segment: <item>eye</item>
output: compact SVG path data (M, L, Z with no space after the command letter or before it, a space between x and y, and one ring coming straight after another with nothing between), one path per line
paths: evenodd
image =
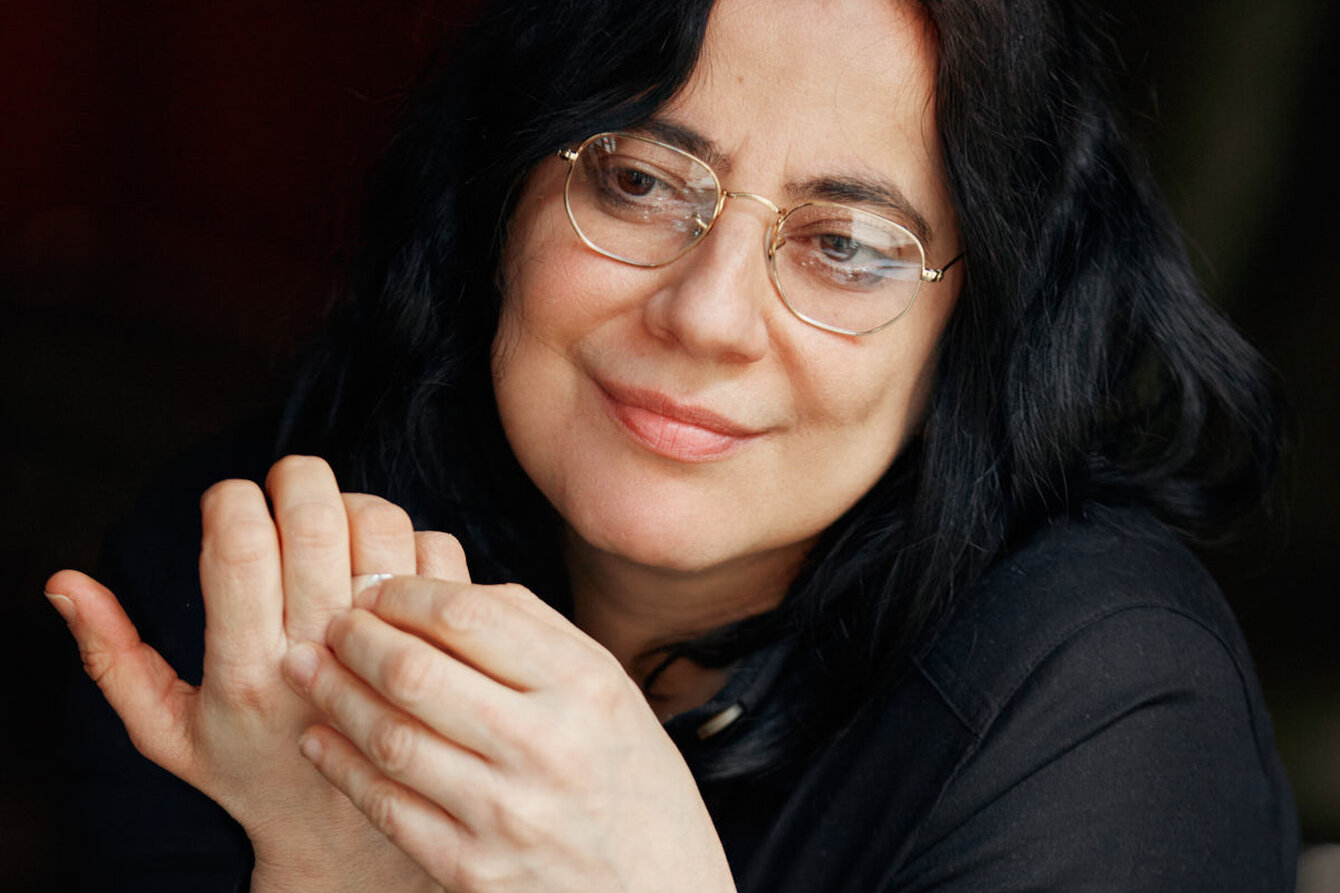
M918 260L908 256L895 245L882 248L841 233L819 231L799 236L789 235L779 256L779 262L785 264L788 281L797 275L814 287L849 292L871 292L891 288L900 290L919 279L920 265ZM877 245L887 244L877 241Z
M861 290L879 288L892 278L897 278L898 261L858 241L844 235L828 234L812 237L805 257L800 258L800 262L810 273L835 287Z
M615 182L620 191L630 196L637 197L643 197L651 193L657 186L660 180L645 171L626 167L616 171L614 175Z
M628 153L612 154L592 160L590 169L591 179L605 204L610 207L634 207L645 213L662 213L666 207L683 199L681 181L658 165Z
M779 262L785 266L788 282L806 281L812 287L848 292L869 292L904 288L894 283L916 283L921 273L921 252L915 239L902 227L886 219L846 206L817 203L800 206L787 217L779 234L782 240Z
M591 170L594 180L604 187L628 198L641 198L660 193L673 193L679 190L680 182L673 174L651 161L626 153L612 154L592 159Z
M850 237L836 234L827 234L816 237L815 241L819 249L831 260L841 262L849 262L868 249L860 243Z
M799 237L792 235L787 242L788 256L811 276L823 281L834 287L849 289L867 289L881 287L887 280L906 278L906 262L852 236L841 233L817 231Z

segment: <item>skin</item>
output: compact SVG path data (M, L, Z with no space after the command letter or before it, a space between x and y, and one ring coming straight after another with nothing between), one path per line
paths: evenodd
M534 172L519 203L504 266L507 299L495 347L496 395L508 439L526 471L567 521L578 623L610 646L631 671L646 646L767 609L777 602L814 538L874 484L921 419L938 343L958 290L957 266L939 284L925 287L908 315L877 336L843 337L803 324L788 312L772 288L762 243L772 217L758 202L732 200L703 244L662 269L635 268L594 253L575 238L564 212L562 186L568 165L556 158ZM787 187L826 176L879 178L894 183L929 223L928 257L942 265L960 250L940 160L933 110L934 45L910 6L885 2L772 4L733 0L714 9L700 67L681 94L657 116L709 138L722 153L711 162L728 190L757 192L787 208L813 195ZM683 463L648 450L609 417L599 387L611 381L644 388L714 411L760 434L718 460Z
M441 534L414 534L405 512L374 497L339 492L329 467L319 458L292 456L277 462L266 481L266 493L249 481L223 481L205 493L201 501L203 532L200 571L206 617L204 669L200 687L187 684L138 634L109 590L77 571L60 571L47 582L46 592L76 638L85 669L120 716L136 748L149 759L196 787L224 807L245 830L257 855L252 890L366 890L382 883L404 890L435 889L421 869L392 845L300 755L295 745L301 733L323 715L286 685L280 674L281 661L296 643L323 640L329 620L352 608L351 575L371 571L434 574L458 544ZM361 853L359 861L344 864L348 853Z
M205 494L201 575L207 615L205 674L200 687L189 686L137 635L111 593L83 574L65 570L49 580L47 592L77 638L84 662L142 752L222 804L245 828L258 855L252 890L435 889L462 891L732 891L731 873L695 783L639 687L636 655L652 644L774 605L813 539L881 475L919 421L941 333L958 289L955 276L925 291L902 321L878 335L858 339L814 330L789 314L771 290L760 244L769 219L756 203L734 203L697 251L662 269L638 270L593 254L579 243L563 215L560 162L538 168L526 185L503 262L508 295L495 348L495 386L507 434L522 464L566 519L577 622L562 618L521 587L473 585L459 545L445 534L413 533L403 511L372 496L341 493L321 460L289 456L266 481L273 515L254 484L226 481ZM730 189L762 193L787 206L806 197L790 187L819 176L875 176L895 184L930 225L929 254L940 264L957 252L957 236L939 165L932 111L933 46L910 7L892 3L721 0L709 25L703 63L662 118L707 136L721 151L712 161ZM654 447L637 431L674 429L681 421L641 415L631 428L600 394L611 379L715 412L751 432L710 457ZM707 698L719 677L679 667L657 709L672 713ZM367 587L363 574L396 575Z

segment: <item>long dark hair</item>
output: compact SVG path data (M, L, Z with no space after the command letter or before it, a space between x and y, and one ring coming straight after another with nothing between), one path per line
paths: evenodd
M944 339L924 428L872 490L822 536L779 608L671 649L670 656L722 667L767 644L777 645L798 672L696 767L701 779L760 771L804 752L814 742L807 732L849 713L874 683L905 667L959 595L1005 550L1051 518L1080 515L1093 503L1141 503L1187 537L1215 537L1263 496L1278 462L1279 420L1272 385L1260 358L1203 299L1167 212L1114 112L1108 48L1087 4L1073 0L922 0L940 49L936 102L946 167L966 252L966 279ZM410 102L372 193L349 298L336 310L326 339L307 365L285 416L283 448L316 451L332 459L344 485L380 493L408 507L420 525L449 530L462 538L478 581L519 581L562 608L569 602L554 513L518 467L503 436L492 394L488 352L499 314L498 261L518 187L537 161L593 132L629 127L649 117L685 83L701 48L711 0L650 4L625 0L557 0L544 4L496 3Z

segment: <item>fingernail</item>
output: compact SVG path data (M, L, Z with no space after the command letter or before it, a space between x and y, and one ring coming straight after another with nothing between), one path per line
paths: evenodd
M372 574L355 575L352 579L353 602L357 607L368 608L375 603L380 583L395 575L388 573L376 573Z
M314 763L320 760L323 752L323 747L319 739L315 736L309 733L305 733L300 739L299 746L300 751L305 758Z
M282 662L282 668L286 677L299 689L305 691L309 688L318 666L319 657L314 646L308 643L300 643L289 649Z
M77 618L77 609L75 604L69 597L62 595L48 592L44 592L45 596L64 620L68 624L72 624Z

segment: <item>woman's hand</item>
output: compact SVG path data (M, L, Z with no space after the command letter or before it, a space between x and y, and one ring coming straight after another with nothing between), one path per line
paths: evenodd
M288 457L274 466L265 484L273 506L273 519L261 490L249 481L226 481L212 487L202 498L203 536L199 570L206 614L204 670L200 687L183 682L157 652L142 641L111 592L83 574L64 570L50 579L46 590L76 636L85 668L121 718L136 748L151 760L191 784L223 806L245 828L257 857L252 889L433 889L429 879L367 823L297 752L297 739L318 714L283 683L279 661L294 643L324 640L329 619L350 609L353 574L416 573L416 540L407 515L388 503L367 495L341 496L329 467L318 458ZM427 552L442 546L440 539L423 539Z
M330 622L327 649L306 644L290 653L283 667L292 685L327 715L334 728L317 724L304 737L303 752L373 823L450 891L485 893L521 891L723 891L735 889L722 848L692 776L640 691L611 654L519 585L471 586L460 567L453 583L413 576L392 578L359 594L358 607Z

